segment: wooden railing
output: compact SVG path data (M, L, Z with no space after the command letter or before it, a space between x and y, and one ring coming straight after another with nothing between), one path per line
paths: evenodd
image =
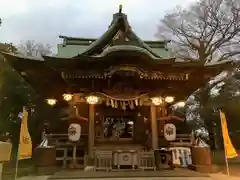
M147 152L143 151L141 152L139 152L138 155L138 168L144 170L150 170L148 169L154 170L156 169L155 162L154 152L152 151Z
M74 157L76 157L76 159L74 159L78 162L80 161L83 163L77 163L83 166L85 166L87 163L87 158L86 154L83 153L83 155L78 157L76 151L74 151L74 145L76 145L68 140L68 135L66 134L48 134L47 137L49 144L56 147L57 155L56 160L59 162L61 162L63 168L66 168L73 163ZM77 145L77 149L80 149L84 151L84 143L85 142L81 141L76 144ZM70 152L72 153L69 153ZM62 155L59 155L60 154Z
M77 156L73 154L69 156L67 151L71 149L74 153L73 148L72 146L72 148L66 147L60 147L56 148L57 153L58 152L60 151L64 152L60 154L64 154L61 156L57 156L56 159L58 161L63 162L61 163L63 168L67 168L69 164L71 167L71 163L72 165L74 158L72 157ZM84 156L80 156L76 157L76 161L78 162L80 161L83 163L77 163L80 164L84 167L85 165L86 167L87 161L87 156L85 153Z
M97 170L103 170L110 171L112 168L112 163L113 165L112 161L113 157L112 156L112 152L110 151L96 151L95 154L95 158L94 163L96 171Z
M101 170L110 171L112 170L113 160L113 156L112 151L101 151L97 150L94 154L94 164L95 170ZM155 162L154 152L152 151L149 152L145 151L141 151L137 153L137 167L142 170L154 170L156 169Z
M69 154L68 152L70 151L74 153L75 151L73 150L74 144L69 141L68 142L68 138L67 134L50 134L52 135L48 135L48 137L50 144L55 146L57 151L61 151L62 156L57 156L56 159L57 161L61 161L64 168L68 167L69 163L71 166L71 162L75 159L72 157L76 157L76 161L80 161L83 163L79 163L83 166L87 166L87 155L76 156L76 154ZM98 170L104 170L109 171L112 169L113 159L112 151L106 151L98 149L100 150L96 151L95 152L94 157L95 169ZM152 151L138 151L137 154L138 163L137 167L140 169L144 170L151 169L155 170L156 169L155 164L154 152ZM191 139L189 135L183 134L178 134L177 137L176 141L170 143L171 148L172 147L180 146L182 147L187 146L187 147L191 145ZM78 150L79 149L83 149L86 144L84 141L86 136L85 135L77 145Z

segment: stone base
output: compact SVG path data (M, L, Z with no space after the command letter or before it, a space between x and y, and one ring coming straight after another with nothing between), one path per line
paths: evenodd
M153 179L193 179L210 179L209 174L205 173L200 173L186 169L182 169L174 171L168 170L153 171L149 170L145 171L113 171L107 172L105 171L85 172L77 170L75 171L71 170L65 171L67 170L57 172L52 176L47 179L51 180L70 179L72 180L81 179L81 180L85 179L100 179L98 178L110 180L111 179L144 179L148 180Z
M88 157L87 162L87 166L94 166L94 158Z
M71 169L83 169L84 167L84 165L76 164L70 164L69 167Z
M189 165L188 168L195 171L202 173L212 173L213 171L213 169L211 165Z
M35 174L40 175L51 175L59 170L60 168L56 166L51 166L47 167L35 167Z
M89 172L94 172L95 171L94 168L95 170L94 166L86 166L84 169L84 171Z

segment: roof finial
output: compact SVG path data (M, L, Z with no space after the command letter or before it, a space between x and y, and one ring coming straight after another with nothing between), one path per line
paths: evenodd
M122 7L123 7L121 3L119 6L119 13L122 13Z

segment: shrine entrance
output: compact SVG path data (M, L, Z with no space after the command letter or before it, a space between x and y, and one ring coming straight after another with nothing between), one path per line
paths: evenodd
M133 137L134 125L134 121L133 117L129 116L106 116L104 119L104 138L106 139L115 140L132 139Z
M131 108L127 107L122 110L122 106L115 108L111 106L108 106L104 104L105 103L96 105L96 112L97 116L95 122L95 136L94 145L96 150L100 148L101 149L105 149L105 148L109 149L116 150L120 148L130 149L134 146L142 144L137 141L138 140L137 136L139 135L139 130L136 130L141 128L145 132L144 126L140 123L141 119L139 119L140 115L140 108L134 107L136 108ZM142 145L141 148L145 148Z

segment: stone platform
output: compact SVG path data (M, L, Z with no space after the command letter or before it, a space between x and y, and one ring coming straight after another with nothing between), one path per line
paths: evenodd
M185 178L190 177L194 178L201 177L209 177L209 175L192 171L187 169L178 169L174 170L170 170L150 171L130 171L110 172L101 171L93 172L86 172L79 170L63 170L59 172L56 173L48 178L49 180L60 179L86 179L105 178L133 178L162 177L170 177L174 178L174 177L178 178L180 177Z

